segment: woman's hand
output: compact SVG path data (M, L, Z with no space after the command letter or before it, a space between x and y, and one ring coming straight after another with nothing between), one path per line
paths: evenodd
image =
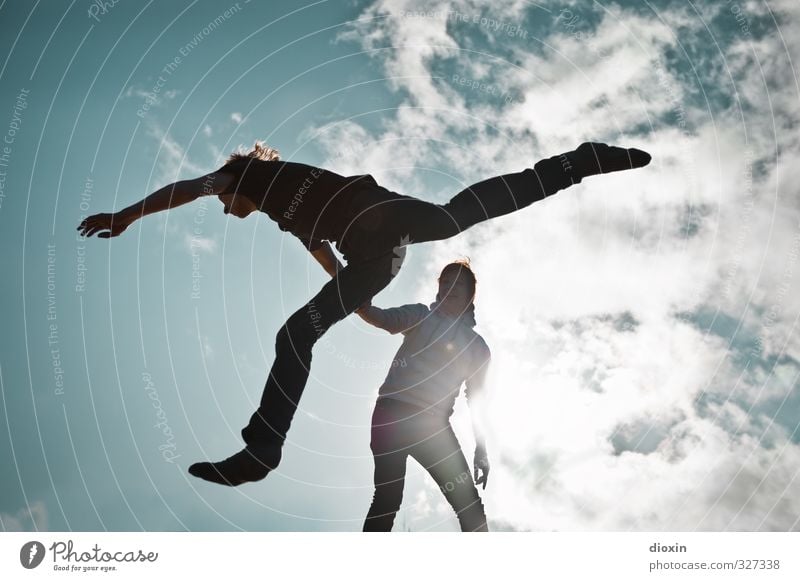
M371 306L371 300L369 300L363 304L358 308L353 312L363 318L364 318L368 311Z
M117 214L109 213L100 213L88 217L83 220L77 229L82 236L89 237L98 232L98 237L105 238L116 237L126 230L130 223L128 220L124 219Z
M485 447L481 446L477 446L475 451L474 460L474 479L476 485L482 484L484 490L487 484L489 469L490 469L488 457Z

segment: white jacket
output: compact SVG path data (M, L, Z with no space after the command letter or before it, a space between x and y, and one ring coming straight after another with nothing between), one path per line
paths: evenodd
M388 309L370 308L368 321L372 324L394 334L403 333L404 340L393 360L388 374L379 391L379 399L390 398L418 406L433 414L448 417L452 414L455 400L459 393L462 383L466 383L466 395L469 400L484 388L486 373L491 356L489 348L483 338L475 331L474 306L457 318L443 314L437 307L439 303L435 302L428 306L420 303L410 304Z

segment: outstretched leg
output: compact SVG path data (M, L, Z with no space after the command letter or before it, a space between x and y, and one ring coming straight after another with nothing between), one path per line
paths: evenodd
M441 205L434 204L408 196L397 196L386 204L383 210L378 205L373 212L383 215L381 220L372 219L374 230L381 230L380 221L390 231L393 239L407 239L412 243L445 239L454 236L480 222L511 213L580 182L583 178L593 175L643 167L650 162L650 155L638 149L627 149L599 143L584 143L575 150L541 160L532 167L520 172L497 176L474 184L455 195L448 203Z
M244 450L220 462L203 462L194 464L188 469L192 475L216 483L233 486L262 479L280 463L282 446L309 375L313 345L331 326L368 301L388 284L399 269L403 256L390 251L371 259L349 264L324 286L314 298L292 315L279 331L276 340L276 356L263 392L259 407L243 430L242 435L247 445Z
M470 186L452 198L443 208L453 218L452 223L460 232L484 220L508 214L580 182L583 178L593 175L637 168L647 165L651 159L649 154L637 149L627 149L599 143L583 143L576 150L541 160L525 171L495 177Z

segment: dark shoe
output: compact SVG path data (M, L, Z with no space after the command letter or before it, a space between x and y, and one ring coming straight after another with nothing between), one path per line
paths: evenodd
M566 154L572 165L572 172L579 178L618 171L634 169L645 166L651 161L651 155L641 150L633 148L628 149L600 143L585 142L573 151Z
M237 486L244 483L257 481L265 478L270 471L276 468L281 458L281 446L270 446L260 447L248 446L241 451L224 460L215 463L207 462L195 463L189 467L189 473L194 476L212 482L229 486Z

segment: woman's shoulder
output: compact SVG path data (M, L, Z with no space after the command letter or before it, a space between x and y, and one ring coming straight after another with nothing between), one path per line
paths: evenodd
M481 335L473 329L471 329L473 336L471 346L474 356L482 360L487 360L491 358L491 352L489 347L482 335Z

